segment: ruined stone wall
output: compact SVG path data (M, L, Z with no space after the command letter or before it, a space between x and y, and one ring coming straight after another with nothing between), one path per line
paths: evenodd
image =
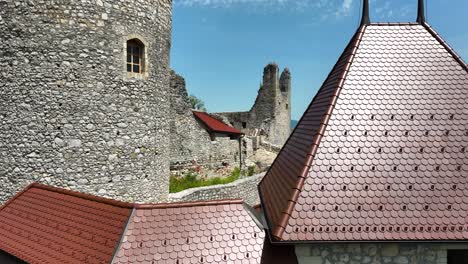
M196 201L203 200L212 200L235 199L242 199L246 203L252 206L260 203L260 201L257 186L265 174L263 173L235 181L235 182L223 185L217 185L190 189L177 193L169 194L169 201L174 202Z
M233 112L217 113L215 114L222 117L233 126L242 131L247 135L252 136L265 135L268 141L272 144L282 146L286 141L290 134L291 112L290 98L291 92L291 75L288 69L285 69L279 77L279 67L275 64L269 64L264 68L263 81L258 93L255 103L249 112Z
M445 243L364 243L330 243L332 244L300 245L296 245L296 254L299 264L352 264L356 263L369 264L447 264L447 250L452 249L468 249L468 243L455 244Z
M0 202L4 201L33 180L47 184L128 201L148 202L163 199L168 195L169 158L169 123L169 53L171 40L172 0L137 0L133 1L99 0L34 0L24 1L2 0L0 4L0 144ZM145 44L147 73L145 78L132 78L126 74L126 41L136 37Z
M197 167L203 170L214 170L225 167L232 169L235 167L240 167L240 160L244 155L240 156L239 140L226 137L218 137L214 140L211 139L210 135L207 131L194 116L188 98L185 81L183 78L172 71L171 76L171 83L170 87L171 99L170 141L171 141L170 154L171 171L175 174L184 174Z

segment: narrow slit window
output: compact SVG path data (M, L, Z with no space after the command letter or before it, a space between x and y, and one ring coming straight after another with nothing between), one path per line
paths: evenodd
M140 74L144 72L144 50L145 50L144 46L142 42L136 39L132 39L132 40L127 41L127 59L126 63L127 67L127 72Z

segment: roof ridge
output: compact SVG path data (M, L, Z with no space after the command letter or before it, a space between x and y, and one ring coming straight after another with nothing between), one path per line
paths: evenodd
M114 249L110 263L114 263L114 261L121 247L124 240L124 238L128 230L130 223L134 216L135 212L135 208L136 207L132 208L130 214L129 214L125 224L125 226L119 236L119 239L117 243L116 242L116 246Z
M373 22L368 25L370 26L414 26L421 25L420 23L416 22Z
M226 199L224 200L202 201L179 202L171 203L146 204L134 204L136 210L137 209L157 209L178 208L194 207L205 206L223 205L240 204L244 204L243 200L239 199Z
M464 69L468 72L468 66L465 62L447 42L427 23L425 22L421 25L441 44Z
M62 188L45 185L40 183L35 182L30 185L28 189L23 190L25 191L31 188L36 188L41 189L49 191L63 194L68 195L87 200L110 205L118 207L131 209L135 207L135 203L124 202L108 198L101 197L81 192L74 191Z
M346 65L342 72L337 88L331 98L329 106L323 117L320 125L317 130L317 134L313 141L304 164L304 169L303 169L291 196L287 203L287 208L282 212L283 216L277 225L272 231L273 236L281 240L284 231L301 191L303 187L314 157L316 153L324 132L335 106L338 97L341 91L354 58L357 50L361 42L364 33L368 25L363 25L358 29L338 60L339 61L341 60L348 49L352 47L352 51L347 60ZM332 69L323 84L325 84L333 70ZM309 107L313 104L314 100L313 99Z

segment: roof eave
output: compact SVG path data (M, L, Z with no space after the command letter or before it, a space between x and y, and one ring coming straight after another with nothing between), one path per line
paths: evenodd
M392 243L432 243L452 243L456 244L463 243L468 243L468 239L462 240L438 240L432 239L434 240L296 240L298 241L290 240L280 240L282 241L275 240L271 240L272 244L283 245L311 245L322 244L320 245L327 244L362 244L379 243L383 244Z

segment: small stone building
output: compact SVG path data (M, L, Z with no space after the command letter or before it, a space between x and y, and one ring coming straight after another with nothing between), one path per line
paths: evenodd
M235 167L241 167L243 163L243 159L246 155L246 147L242 147L242 132L235 128L231 127L207 113L198 112L194 112L190 104L184 78L171 70L170 95L170 109L171 113L169 122L170 126L170 166L171 174L184 174L198 168L210 171L215 171L224 167L231 169ZM213 127L214 122L217 127Z
M363 263L418 264L467 264L468 251L468 66L425 21L423 0L419 1L418 23L369 23L368 0L365 0L362 23L327 78L269 171L260 183L259 188L268 233L273 246L280 248L286 245L294 245L299 264L340 264Z

